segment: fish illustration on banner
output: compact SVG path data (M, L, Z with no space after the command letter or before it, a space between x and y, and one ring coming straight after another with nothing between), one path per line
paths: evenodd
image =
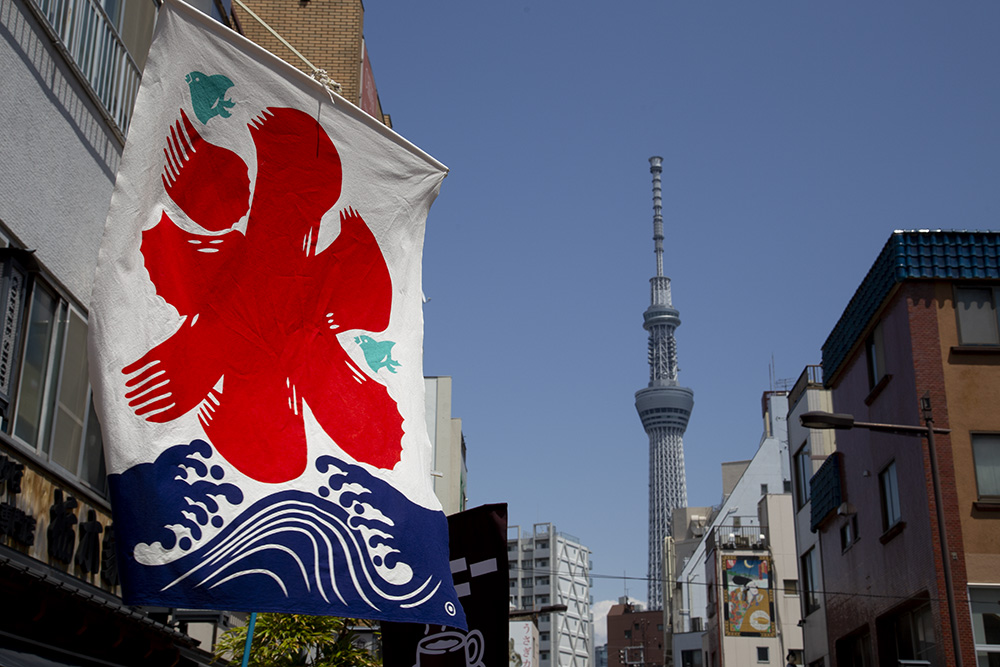
M430 485L431 445L426 431L422 373L421 255L425 217L447 171L441 164L321 85L178 0L168 0L161 9L117 180L98 264L90 316L91 378L103 430L124 598L127 604L320 614L466 627L449 568L447 522Z

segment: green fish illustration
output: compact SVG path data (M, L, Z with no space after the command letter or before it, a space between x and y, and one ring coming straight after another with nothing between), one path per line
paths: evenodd
M226 98L226 92L235 84L227 77L220 74L210 76L198 71L193 71L184 77L190 88L193 109L198 119L204 124L217 115L226 118L231 116L229 109L235 106L235 102Z
M372 370L377 373L382 368L386 368L392 373L396 373L395 367L400 366L400 363L391 358L391 351L396 342L390 341L377 341L366 335L362 335L355 338L355 342L359 344L365 357L366 361Z

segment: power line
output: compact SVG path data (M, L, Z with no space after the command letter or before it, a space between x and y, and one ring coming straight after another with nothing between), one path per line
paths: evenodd
M842 596L901 601L913 599L914 595L906 596L866 593L850 591L815 590L811 592L817 596ZM595 573L590 573L590 579L608 579L626 581L637 581L648 582L650 578L645 576L610 575ZM509 571L533 575L536 570L528 568L519 568L511 567ZM928 596L920 599L942 603L946 602L946 598L936 597ZM709 582L699 582L690 581L685 584L692 586L710 586ZM538 570L538 572L553 576L550 570ZM713 586L722 590L722 583L717 583ZM803 591L797 589L795 595L801 595ZM771 590L784 590L776 587Z

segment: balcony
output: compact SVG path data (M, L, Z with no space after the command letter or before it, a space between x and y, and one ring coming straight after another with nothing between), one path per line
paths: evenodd
M126 48L113 21L96 0L26 0L29 5L88 92L115 134L124 143L142 73Z
M767 551L769 547L768 530L766 526L718 526L709 534L707 546L708 551L714 549L732 551Z

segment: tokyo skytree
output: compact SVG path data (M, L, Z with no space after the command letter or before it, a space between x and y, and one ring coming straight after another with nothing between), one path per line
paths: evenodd
M653 236L656 259L656 274L651 280L651 303L644 313L644 327L648 332L649 385L635 393L635 406L649 439L649 499L648 608L652 610L663 609L662 579L664 537L669 536L672 511L687 504L683 438L694 403L692 390L679 386L675 330L680 324L679 312L672 305L670 279L663 274L663 230L661 188L662 157L651 157L649 161L653 187Z

